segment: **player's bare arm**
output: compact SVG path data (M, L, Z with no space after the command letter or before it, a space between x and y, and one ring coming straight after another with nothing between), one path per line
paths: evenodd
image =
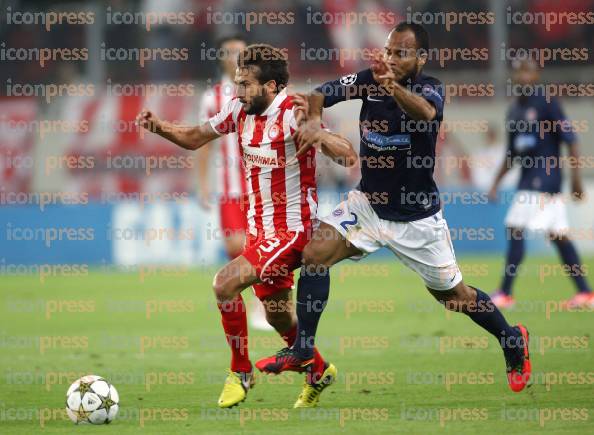
M509 166L507 157L502 163L498 171L491 187L488 192L488 196L490 200L495 200L497 196L497 190L499 185L503 178L511 168Z
M430 121L436 118L437 112L436 108L424 98L412 92L398 82L398 77L385 60L377 57L371 68L374 78L381 86L385 88L394 99L403 111L407 113L414 120Z
M138 125L166 139L187 150L196 150L211 141L219 137L219 136L209 123L202 124L197 126L183 126L159 119L155 114L145 109L137 116L136 121Z
M355 165L358 160L358 156L351 142L342 136L324 129L321 126L321 116L323 100L323 96L319 97L322 94L314 94L310 96L301 94L296 94L293 98L295 108L295 112L299 128L294 136L295 141L299 147L295 157L303 155L311 146L315 146L319 148L321 152L338 164L347 167L351 167ZM313 105L313 112L310 111ZM310 105L310 97L312 102Z
M571 144L570 143L568 152L569 156L571 162L575 162L571 166L571 186L572 198L577 201L581 201L585 198L585 194L580 173L579 164L578 165L580 155L579 150L579 144L575 142Z

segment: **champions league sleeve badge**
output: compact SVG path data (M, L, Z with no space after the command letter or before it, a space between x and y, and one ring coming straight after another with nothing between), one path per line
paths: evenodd
M357 78L357 74L355 73L351 74L349 74L344 76L340 78L340 84L341 84L345 86L349 86L355 83Z

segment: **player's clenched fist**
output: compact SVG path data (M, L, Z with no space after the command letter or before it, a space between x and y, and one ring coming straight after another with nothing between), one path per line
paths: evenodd
M144 109L136 116L136 124L152 132L157 133L162 130L162 123L160 119L154 114L150 110Z

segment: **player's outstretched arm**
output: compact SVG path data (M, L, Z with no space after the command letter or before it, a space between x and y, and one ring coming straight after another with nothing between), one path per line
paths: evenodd
M323 154L324 154L333 160L337 164L347 167L352 167L357 163L358 159L357 153L355 151L351 142L347 139L337 134L325 130L321 130L319 137L320 148Z
M420 121L431 121L435 119L437 115L437 109L428 101L424 98L412 92L397 82L395 75L384 60L377 56L371 68L374 80L383 86L391 95L403 111L407 113L413 120Z
M293 98L294 107L296 119L299 127L294 136L294 140L298 144L299 148L296 154L296 158L304 154L307 150L313 146L319 147L322 152L336 163L346 167L350 167L356 164L358 157L351 142L347 139L339 135L326 130L321 127L321 116L323 101L323 95L319 94L315 95L295 94ZM312 105L314 108L312 112Z
M149 110L143 109L136 119L138 125L168 140L185 149L192 150L198 149L207 143L219 137L217 133L209 123L196 126L180 126L160 119Z

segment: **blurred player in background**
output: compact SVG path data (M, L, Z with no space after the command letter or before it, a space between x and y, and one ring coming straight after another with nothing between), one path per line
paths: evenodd
M223 241L228 258L232 259L241 254L244 246L247 227L247 187L244 167L236 132L221 137L216 143L204 146L198 161L198 199L204 209L210 209L213 198L209 180L209 168L214 166L216 173L216 197L219 206L220 228L223 235ZM246 41L241 35L233 35L221 39L217 45L222 73L220 82L213 85L204 93L200 103L199 121L203 123L220 111L222 107L235 97L235 86L233 80L237 66L237 56L247 45ZM264 308L259 299L253 298L250 303L251 311L248 317L251 326L260 330L269 330L273 329L266 320Z
M282 51L267 44L249 45L240 53L234 81L237 87L237 97L232 99L205 123L195 127L182 127L159 119L149 111L143 111L137 118L140 125L186 149L195 150L220 136L237 132L246 169L249 208L247 212L248 231L246 244L241 254L229 262L216 273L213 284L227 340L232 352L231 367L218 403L220 407L231 407L244 400L254 380L252 366L248 353L247 318L241 292L252 285L264 304L268 321L289 345L295 341L297 326L292 302L293 270L301 265L301 252L310 238L315 222L317 203L315 172L315 148L310 148L297 155L297 147L292 137L307 110L304 98L288 96L286 88L289 78L288 63ZM315 407L321 393L337 376L336 367L324 361L315 348L313 362L295 407ZM357 162L357 156L350 142L342 137L321 128L315 139L322 152L340 164L351 166Z
M537 63L532 60L517 60L512 63L514 82L526 89L534 88L530 96L521 95L514 102L507 113L508 145L506 158L495 179L489 193L492 199L496 198L498 185L517 159L521 164L521 175L518 188L505 220L509 242L503 279L499 290L492 295L493 302L499 307L508 308L513 306L515 301L512 295L512 285L524 255L525 230L546 233L560 255L564 268L573 280L578 293L565 303L572 307L594 307L594 296L585 278L586 273L573 243L568 235L569 227L565 199L561 194L562 175L561 168L561 146L567 143L570 159L574 159L571 174L572 199L579 201L583 198L584 192L577 162L579 158L578 143L571 124L567 119L558 100L553 99L548 102L544 93L533 87L539 83L539 71Z

